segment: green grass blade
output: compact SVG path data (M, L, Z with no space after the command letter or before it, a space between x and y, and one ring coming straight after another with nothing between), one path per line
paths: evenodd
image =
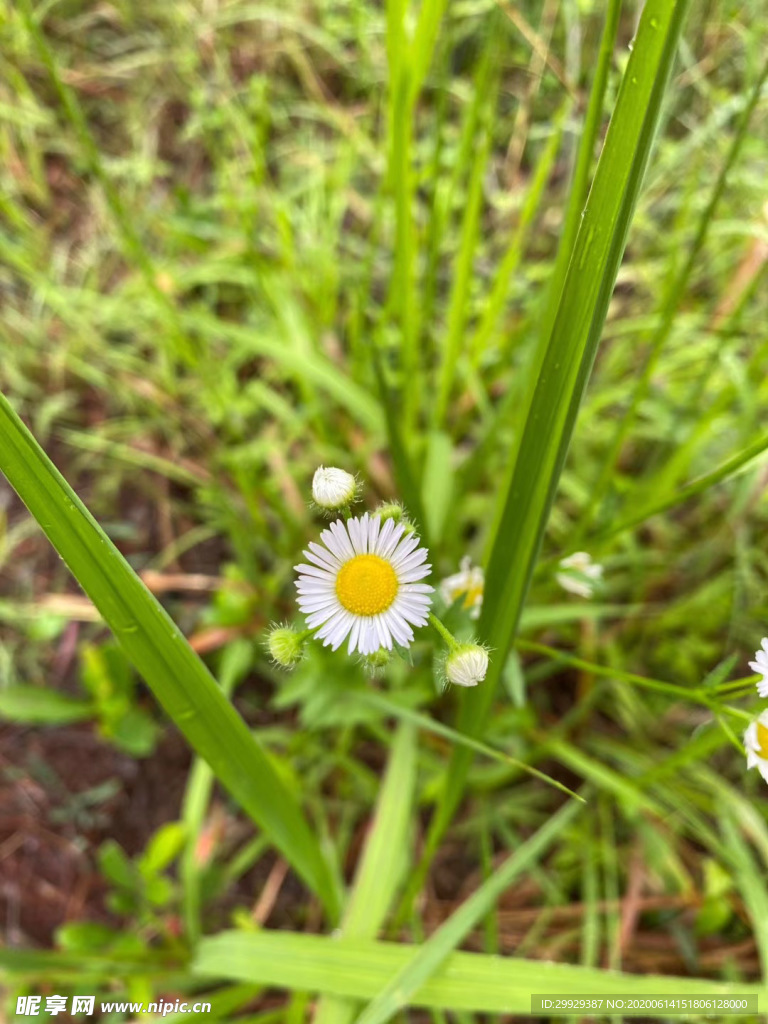
M409 81L411 44L406 29L407 0L387 0L387 49L389 69L389 175L394 201L395 223L395 249L389 303L399 326L404 421L406 428L412 422L417 400L420 363L417 341L417 316L415 286L415 245L413 215L412 125L415 96Z
M183 912L186 932L191 945L197 940L201 932L201 877L204 870L200 857L199 842L215 780L209 764L200 758L195 758L188 774L182 806L182 822L185 830L186 842L179 868L183 891ZM252 661L252 648L250 642L242 638L225 648L219 668L219 684L224 695L229 699L235 687L247 673Z
M387 772L380 792L374 819L352 888L341 927L342 937L368 939L376 937L388 914L408 863L407 846L416 781L417 756L417 731L411 723L402 722L398 730L389 756ZM320 1001L314 1018L315 1024L344 1024L354 1019L358 1008L354 1001L330 997Z
M66 723L85 720L95 716L95 704L88 700L74 698L55 690L42 687L21 684L0 689L0 718L23 724L36 725L60 725Z
M342 922L342 933L349 937L374 937L383 924L407 864L406 849L416 781L417 732L412 724L403 722L399 726L390 754L387 770L379 796L373 826L367 841Z
M687 248L685 261L678 274L671 279L662 304L658 325L652 336L647 357L641 375L633 392L631 402L619 422L591 494L591 498L579 530L580 537L586 531L592 514L598 511L600 503L607 491L618 459L641 404L648 394L653 374L663 348L671 333L680 301L685 294L693 271L705 242L717 207L724 192L729 174L733 168L747 134L749 123L762 94L763 86L768 76L767 60L751 92L749 101L742 114L740 121L705 208L701 215L693 241Z
M74 90L64 82L34 11L31 0L21 0L19 10L41 60L49 74L63 110L76 135L90 173L99 181L118 232L124 252L142 274L146 287L164 313L172 329L173 356L191 362L193 355L191 342L181 329L177 309L160 287L151 255L135 228L131 217L124 205L118 190L105 170L101 156Z
M479 142L472 167L461 234L461 238L449 303L446 336L444 340L435 406L433 412L433 425L437 430L443 425L456 374L463 339L466 333L465 328L474 260L480 228L484 180L492 138L490 129L487 125Z
M331 870L299 805L260 746L170 617L133 571L37 443L4 396L0 395L0 468L103 617L127 655L194 750L209 763L217 777L248 814L258 823L319 898L333 919L338 911L338 897Z
M665 87L675 55L686 3L657 0L645 6L634 46L579 231L560 302L510 483L501 500L503 511L488 567L480 633L500 652L500 663L514 636L582 396L592 366L660 114Z
M482 742L457 732L443 723L409 707L397 703L376 693L363 692L355 695L355 699L379 709L392 716L411 723L427 732L448 740L454 744L463 745L484 756L499 763L514 767L525 773L535 777L569 796L579 800L584 799L560 782L528 764Z
M762 455L768 450L768 435L763 435L754 442L728 459L710 472L675 490L669 497L639 510L633 515L600 533L596 538L601 541L613 537L627 530L635 528L650 518L676 507L689 499L700 495L710 488L728 479L748 464Z
M357 1024L383 1024L406 1005L468 934L488 913L501 895L518 875L536 862L567 826L581 808L577 802L569 802L531 837L518 848L451 916L392 977L357 1020Z
M539 211L554 164L561 147L564 123L572 107L572 102L569 96L553 118L553 130L536 164L524 200L516 228L497 271L481 320L468 346L472 355L473 366L477 364L482 354L490 343L500 321L508 299L510 283L521 261L536 216Z
M400 418L402 414L401 403L388 386L385 377L380 354L374 343L371 347L371 363L376 381L380 404L383 410L392 462L399 491L410 519L419 527L425 544L429 544L429 534L420 492L414 473L410 456L402 436Z
M506 486L501 489L498 522L486 576L485 597L478 631L496 652L483 686L465 696L459 718L459 731L479 736L488 717L507 654L514 638L579 407L594 360L633 213L661 113L662 100L676 52L687 3L652 0L645 7L578 234L546 352L538 375L517 457ZM410 892L420 883L427 865L460 800L472 756L465 748L455 750L442 798L433 819L420 870L415 873Z
M588 191L590 169L594 158L595 146L602 118L605 93L610 66L613 55L621 8L621 0L610 0L606 14L600 48L577 155L554 268L549 286L548 301L543 318L541 335L545 339L549 336L571 256L580 216Z
M558 963L453 951L421 988L409 997L410 1006L511 1014L529 1014L531 993L613 994L624 993L629 995L668 994L714 996L757 994L761 1003L768 998L768 985L737 982L724 983L700 978L631 974ZM415 949L407 945L360 940L335 939L319 936L267 930L255 933L225 932L201 941L191 968L200 977L238 980L288 989L327 993L359 1000L368 999L411 960Z
M721 827L726 847L732 860L733 876L741 892L746 910L751 918L764 978L768 976L768 896L765 883L765 864L756 865L753 853L741 832L732 808L723 803L720 808Z

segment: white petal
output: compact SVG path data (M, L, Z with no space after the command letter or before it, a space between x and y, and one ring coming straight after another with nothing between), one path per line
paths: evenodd
M405 584L416 582L430 575L431 565L428 564L405 572L398 572L398 581Z
M394 637L400 646L407 647L413 641L414 635L412 630L401 613L396 608L392 607L386 612L388 626Z
M333 596L331 597L324 597L302 598L297 602L305 615L329 608L337 608L339 604L338 600Z
M320 627L324 629L331 619L339 614L339 609L332 607L330 608L316 611L305 615L308 628L315 630Z
M342 563L337 556L326 548L313 541L308 543L309 553L314 556L318 563L321 563L332 571L337 570Z
M353 517L348 520L346 524L346 529L355 555L360 555L365 553L364 544L361 534L358 518Z
M296 572L306 576L311 576L321 579L335 580L335 572L324 567L320 567L303 563L299 563L293 567Z
M376 544L373 552L381 557L391 539L391 535L395 527L394 519L387 519L381 528Z
M378 548L377 554L383 558L389 559L397 547L401 537L402 537L405 527L403 523L399 523L394 525L385 541L381 539ZM390 519L387 523L394 522Z
M378 540L381 527L381 520L379 516L372 516L369 521L368 528L368 553L375 553L378 545Z
M349 641L347 650L350 655L355 651L360 633L361 619L356 617L351 629L349 636Z
M395 568L409 555L418 547L419 541L417 535L410 535L403 540L398 547L390 557L391 562Z
M390 633L383 616L378 613L373 619L379 641L379 646L391 650L392 648L392 639Z

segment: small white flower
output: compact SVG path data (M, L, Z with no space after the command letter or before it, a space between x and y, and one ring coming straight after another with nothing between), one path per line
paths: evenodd
M748 727L744 735L744 743L747 753L747 769L757 767L764 780L768 783L768 710L766 710L754 721Z
M294 567L300 575L296 583L299 607L306 616L308 628L317 629L316 637L335 651L349 635L348 653L372 654L382 647L391 650L394 642L407 648L413 640L411 625L422 626L427 622L433 588L419 581L429 574L431 566L425 562L428 553L415 534L405 535L405 525L388 519L382 524L380 517L366 513L361 517L335 521L321 535L324 546L311 542L304 554L310 564L300 564Z
M761 644L761 648L755 653L755 660L748 663L750 668L756 673L761 675L762 679L757 682L757 690L760 697L764 698L768 697L768 637L762 639Z
M478 644L461 644L447 656L444 667L446 679L449 683L465 687L472 687L484 680L489 662L488 650Z
M347 506L354 500L356 493L356 480L351 474L339 468L321 466L316 471L313 478L312 487L313 499L317 506L327 511L335 511Z
M439 586L441 597L449 607L463 595L464 599L462 607L469 611L470 618L475 619L479 617L483 600L484 584L484 574L482 568L478 566L473 567L469 556L465 556L460 563L460 571L442 580Z
M559 564L562 571L556 574L556 580L566 591L585 598L590 598L593 594L596 584L602 580L603 568L600 564L593 562L590 555L586 552L577 552L561 560Z

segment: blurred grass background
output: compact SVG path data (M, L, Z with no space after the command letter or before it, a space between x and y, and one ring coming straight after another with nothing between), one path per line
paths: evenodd
M491 540L496 497L509 472L540 339L549 333L557 250L607 8L587 1L423 3L415 20L422 46L404 73L389 10L370 3L71 2L39 6L45 32L32 33L19 5L0 6L2 388L99 521L203 654L306 807L343 877L352 877L393 736L393 709L419 709L437 723L454 724L456 694L438 698L429 676L396 666L380 686L389 703L364 702L371 685L347 659L318 650L290 677L272 669L259 642L266 624L293 616L292 565L317 526L307 504L312 471L323 462L361 473L371 500L401 495L420 516L438 579L468 553L481 563ZM757 707L752 686L727 688L766 633L765 405L768 236L764 4L694 4L665 106L663 119L523 620L483 742L576 788L589 783L590 804L549 856L520 876L464 947L646 972L756 979L768 968L765 883L768 819L763 780L746 772L738 737ZM56 929L81 917L173 951L181 932L268 923L298 931L319 928L319 909L262 839L188 767L186 755L18 501L3 489L0 677L9 882L2 896L12 945L51 945ZM555 791L506 763L478 756L465 802L436 856L420 901L404 900L396 919L414 942L429 934L557 804ZM414 865L453 742L422 723L412 783L417 814L402 841ZM553 578L558 558L582 548L604 565L605 589L590 603L564 594ZM639 4L621 4L599 123L603 134L637 25ZM194 834L161 833L162 854L139 870L157 892L135 892L113 840L139 858L158 829L186 813ZM415 472L406 480L388 440L385 394L398 395L398 430ZM30 687L58 690L63 701L35 700Z

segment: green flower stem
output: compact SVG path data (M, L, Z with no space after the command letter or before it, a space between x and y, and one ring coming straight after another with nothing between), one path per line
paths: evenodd
M429 619L431 624L445 642L451 651L456 650L460 646L458 642L437 616L430 612Z

